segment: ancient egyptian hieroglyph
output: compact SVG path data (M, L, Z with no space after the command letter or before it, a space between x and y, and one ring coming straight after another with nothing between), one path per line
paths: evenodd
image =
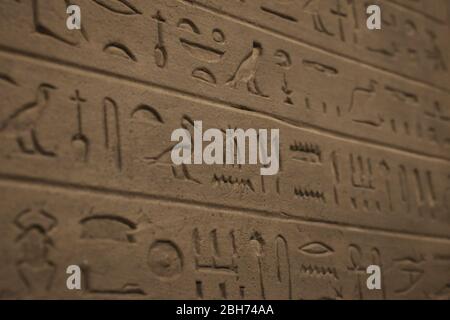
M72 0L82 13L80 29L66 27L68 1L12 0L0 2L0 298L199 299L448 299L450 295L450 3L446 0L372 0L382 11L381 30L367 30L366 1L348 0ZM192 131L194 121L202 121L203 129L279 129L280 159L278 174L260 175L260 164L176 165L171 161L171 134L177 127ZM68 290L66 268L72 264L81 267L81 290ZM368 265L380 266L382 289L370 291L366 284Z

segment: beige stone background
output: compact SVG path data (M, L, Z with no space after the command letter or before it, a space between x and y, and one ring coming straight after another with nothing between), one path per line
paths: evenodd
M0 0L0 298L253 299L448 299L450 295L450 2L445 0L297 0L168 0L164 1L112 0ZM202 120L204 128L280 128L281 169L277 175L261 177L258 166L173 166L170 157L170 132L179 127L191 128L193 120ZM365 26L365 5L378 3L382 9L382 31L369 31ZM70 3L81 5L82 30L66 30L66 6ZM372 263L382 267L382 290L367 290L365 268ZM74 264L82 268L82 291L66 289L66 266ZM240 69L243 61L252 62Z

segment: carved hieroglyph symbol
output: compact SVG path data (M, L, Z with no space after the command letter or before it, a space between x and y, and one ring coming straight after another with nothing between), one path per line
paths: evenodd
M89 154L90 141L86 135L84 134L83 129L82 104L86 102L87 100L81 96L79 90L76 90L74 95L70 97L70 100L75 103L76 107L77 117L77 131L72 137L72 146L75 152L75 157L77 160L87 162Z
M180 275L182 271L183 267L183 257L181 252L177 245L171 241L165 240L156 240L150 247L147 258L147 263L151 270L158 278L163 279L173 279Z
M199 61L210 64L215 64L221 62L225 52L223 46L225 43L226 37L222 30L216 28L212 30L211 37L214 42L214 45L209 45L197 40L191 40L185 37L180 37L179 40L182 46L188 53L192 57ZM217 84L216 78L213 72L205 66L201 66L196 68L192 71L191 76L196 79L211 84ZM177 26L178 28L194 35L198 38L202 33L198 26L191 20L187 18L183 18L178 21Z
M36 131L37 124L42 117L44 113L49 107L51 103L51 92L57 88L50 84L44 83L38 86L34 100L24 104L0 122L0 132L13 132L16 137L16 141L21 151L26 154L37 154L49 157L54 157L57 155L52 151L46 150L39 141Z
M242 82L247 85L247 90L251 93L263 97L267 97L267 95L263 94L258 85L256 79L256 74L258 62L263 52L263 49L260 43L254 41L252 50L244 59L239 65L233 75L227 83L227 84L233 88L237 88L238 84Z
M44 210L27 209L20 212L15 218L14 223L21 231L16 240L16 244L20 246L21 257L17 260L16 265L17 271L21 279L29 291L38 294L42 294L50 290L56 269L56 265L49 259L49 251L53 246L53 242L49 234L52 229L56 226L57 222L56 218Z

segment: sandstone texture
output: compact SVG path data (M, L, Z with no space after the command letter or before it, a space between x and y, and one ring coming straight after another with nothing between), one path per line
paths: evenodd
M81 30L67 30L66 1L0 0L0 299L450 299L450 2L445 0L372 0L382 8L382 30L367 30L366 1L320 0L126 0L70 0L81 8ZM179 128L191 129L194 120L202 120L204 128L280 129L280 169L277 175L260 176L260 165L174 165L170 156L172 131ZM66 286L68 265L79 265L82 271L82 290L69 290ZM382 290L368 290L366 267L377 264L382 270Z

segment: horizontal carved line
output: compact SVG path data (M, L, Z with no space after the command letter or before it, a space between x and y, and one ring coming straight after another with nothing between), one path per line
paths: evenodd
M37 187L38 191L45 187L76 192L90 195L113 196L124 198L128 200L133 199L139 199L149 201L155 201L159 203L163 201L179 206L196 207L209 210L213 209L221 211L226 214L237 214L249 217L262 218L282 221L286 223L290 221L329 228L331 227L344 229L354 232L369 232L383 236L393 236L405 238L419 239L429 241L450 242L450 235L443 236L409 231L399 231L383 228L359 225L326 220L287 215L282 212L258 209L204 202L195 200L182 199L168 196L149 194L137 191L128 191L76 183L58 181L50 179L30 177L4 173L0 173L0 184L5 182L30 187Z
M365 144L376 148L387 149L391 152L396 153L404 153L412 157L422 157L428 160L435 161L450 162L450 158L421 151L415 150L402 146L393 144L383 143L369 138L353 136L349 134L311 124L300 120L296 121L261 111L254 110L250 108L236 105L218 98L212 98L152 82L136 79L130 76L122 75L93 67L89 67L72 62L59 60L55 58L51 58L41 55L7 47L0 44L0 55L8 56L13 59L17 60L19 55L24 59L39 60L42 66L43 63L47 64L54 68L58 67L68 69L80 73L88 73L95 77L102 77L111 78L129 83L136 86L141 86L175 96L195 102L206 103L216 107L225 109L231 111L237 111L258 116L261 118L266 118L272 121L278 121L286 125L312 133L348 141L354 144Z

